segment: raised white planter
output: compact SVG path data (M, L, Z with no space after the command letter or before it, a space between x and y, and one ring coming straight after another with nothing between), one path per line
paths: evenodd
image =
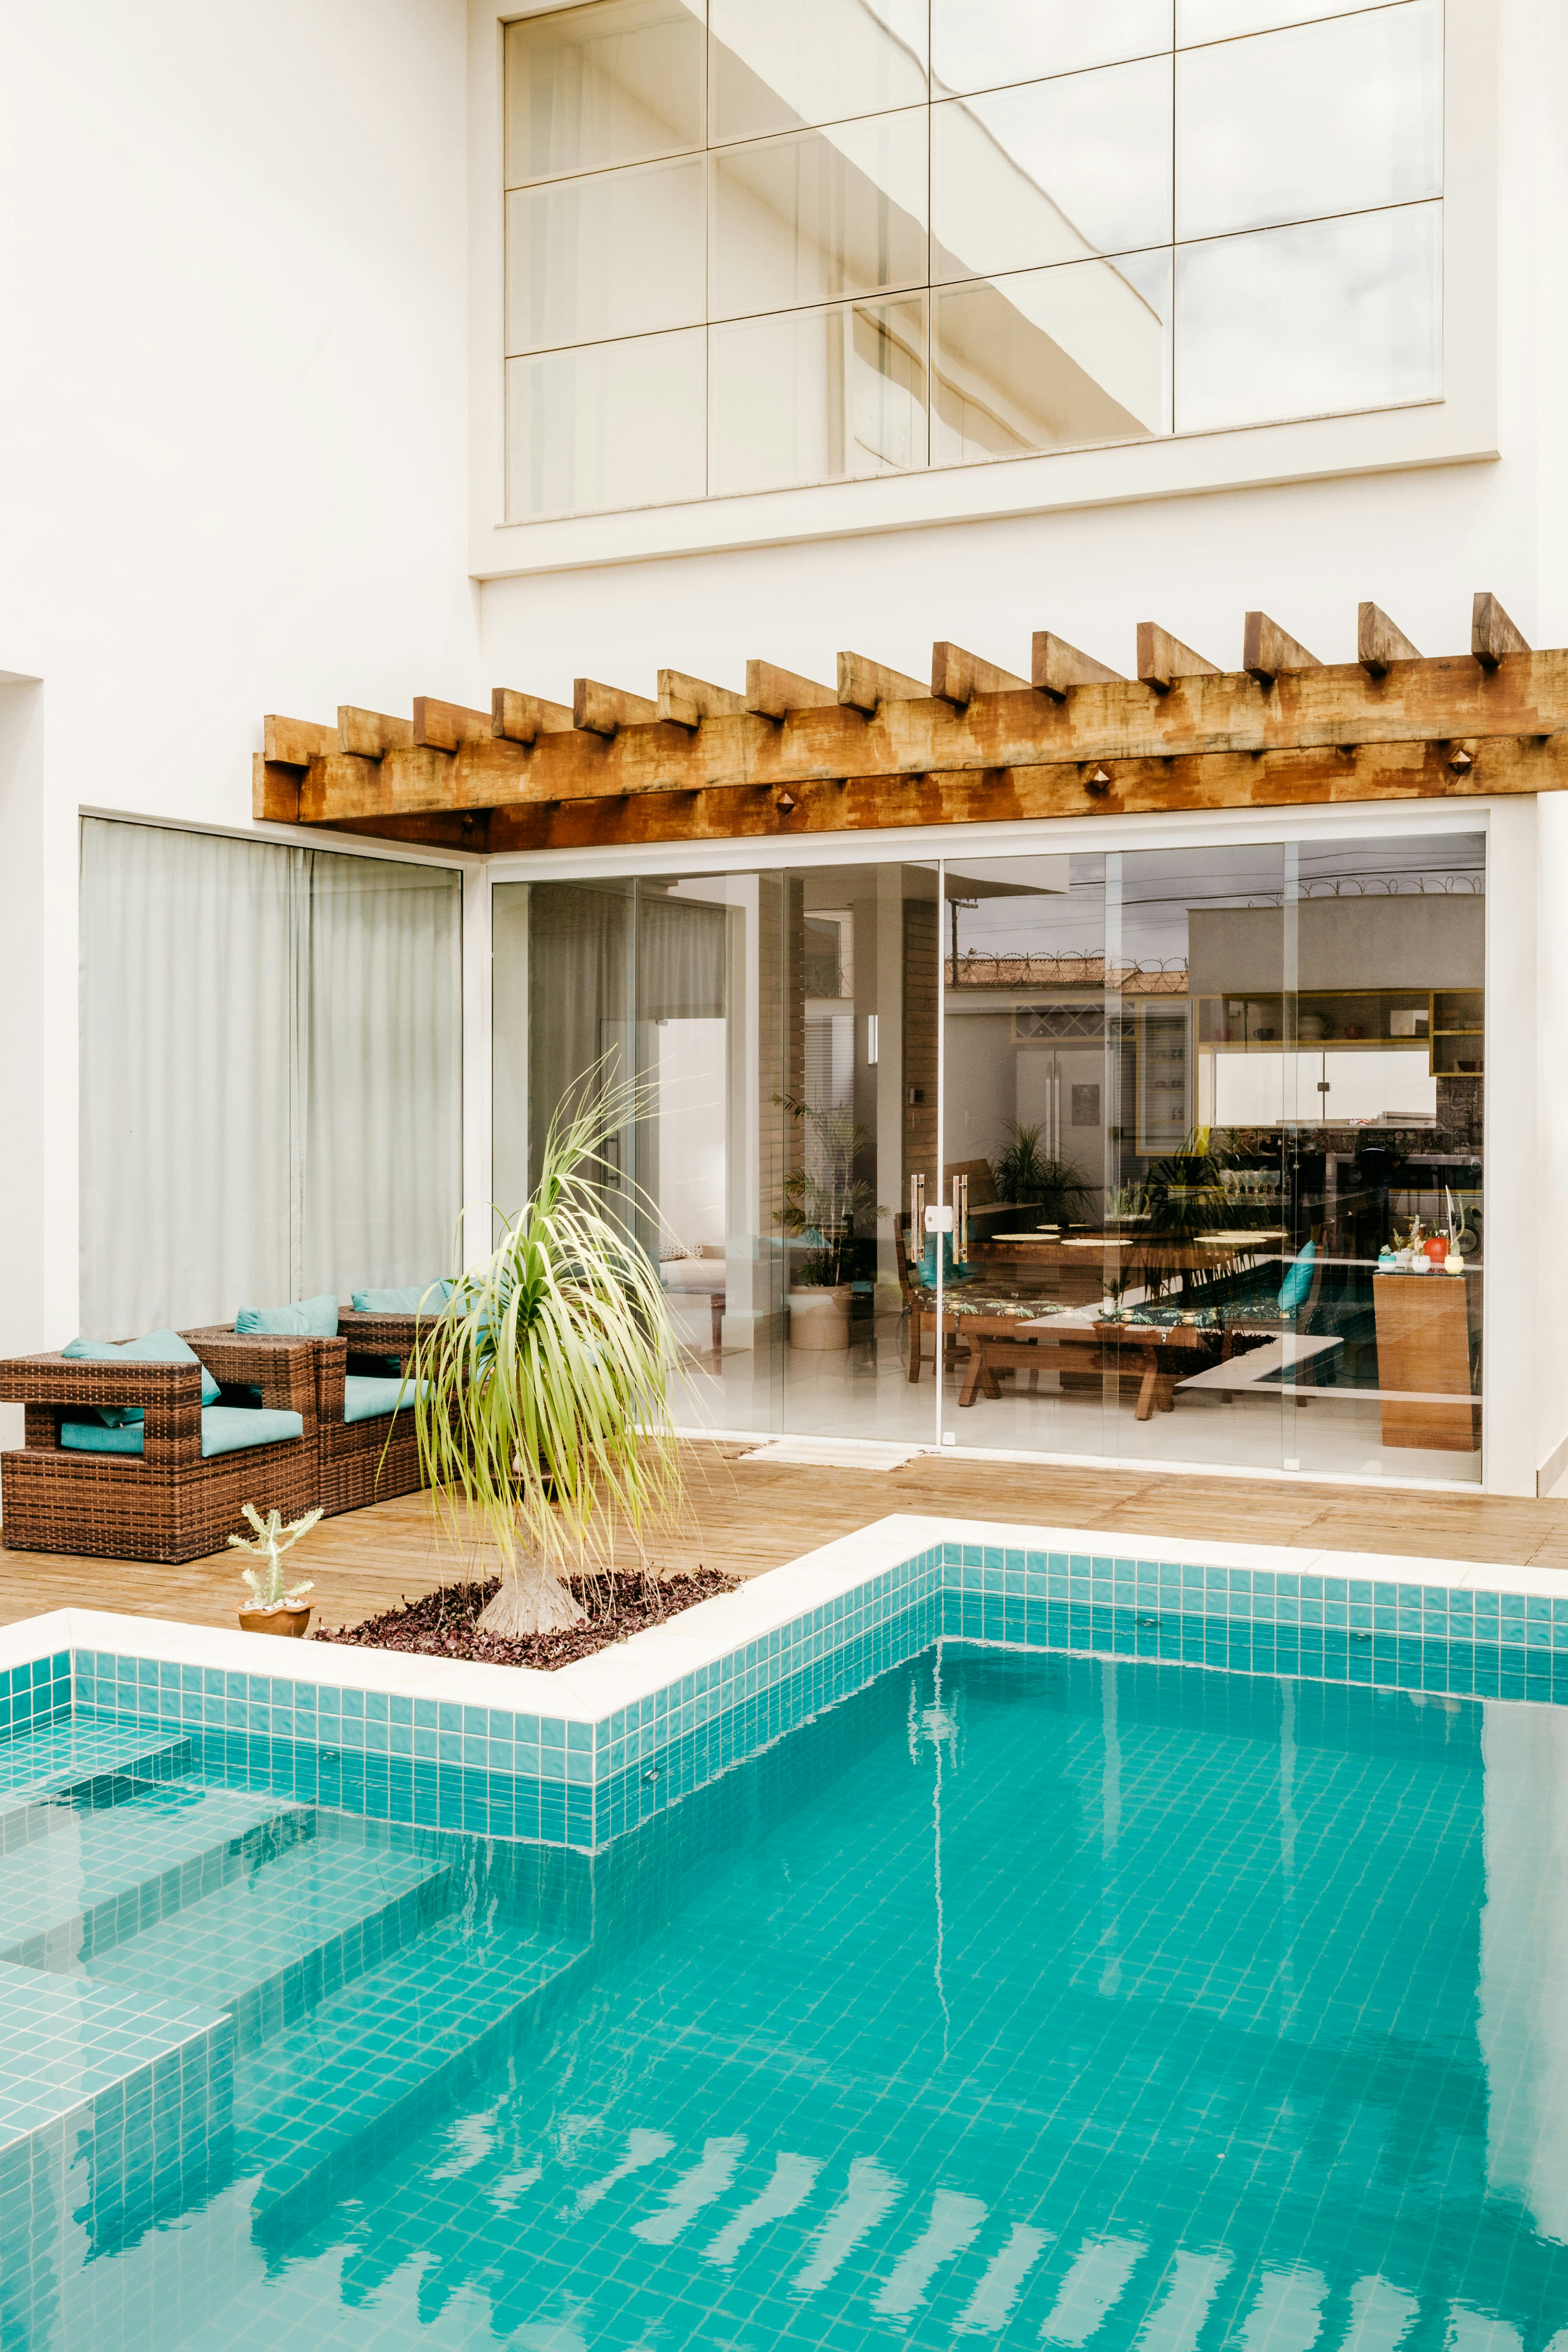
M795 1349L839 1350L848 1349L851 1285L844 1284L832 1286L795 1286L788 1292L790 1344Z

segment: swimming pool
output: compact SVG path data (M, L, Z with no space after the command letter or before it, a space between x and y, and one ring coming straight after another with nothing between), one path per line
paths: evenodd
M941 1631L623 1832L586 1848L468 1835L319 1804L246 1767L223 1738L81 1708L13 1735L0 1896L1 2034L116 2038L132 2013L148 2041L123 2119L33 2174L29 2239L0 2160L0 2339L8 2347L427 2347L572 2352L1046 2344L1105 2352L1539 2352L1568 2318L1568 1711L1392 1686L1007 1647Z

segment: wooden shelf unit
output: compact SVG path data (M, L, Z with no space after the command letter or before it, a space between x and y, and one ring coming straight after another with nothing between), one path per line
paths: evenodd
M1483 1070L1461 1071L1456 1066L1460 1059L1484 1065L1484 991L1478 989L1300 991L1295 995L1292 1034L1286 1035L1286 1007L1290 1001L1284 992L1210 992L1194 999L1198 1048L1226 1052L1300 1052L1331 1045L1337 1051L1377 1051L1425 1043L1428 1076L1481 1076ZM1302 1036L1298 1026L1301 1014L1321 1011L1333 1023L1335 1034L1320 1037ZM1409 1036L1394 1034L1388 1022L1394 1013L1424 1016L1426 1025ZM1474 1055L1441 1051L1442 1041L1475 1040ZM1242 1035L1235 1035L1236 1018L1227 1007L1241 1004ZM1354 1038L1343 1034L1348 1024L1364 1033Z

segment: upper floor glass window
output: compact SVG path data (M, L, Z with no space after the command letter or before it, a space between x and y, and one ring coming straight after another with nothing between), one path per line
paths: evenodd
M594 0L512 21L506 35L506 299L508 513L515 520L649 504L1418 402L1440 394L1443 0L1333 6L1326 0Z

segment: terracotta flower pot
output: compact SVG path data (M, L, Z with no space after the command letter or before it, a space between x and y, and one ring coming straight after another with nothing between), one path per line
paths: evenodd
M240 1608L237 1612L240 1630L246 1633L300 1638L304 1637L312 1612L312 1604L306 1603L291 1607L281 1603L268 1607Z

